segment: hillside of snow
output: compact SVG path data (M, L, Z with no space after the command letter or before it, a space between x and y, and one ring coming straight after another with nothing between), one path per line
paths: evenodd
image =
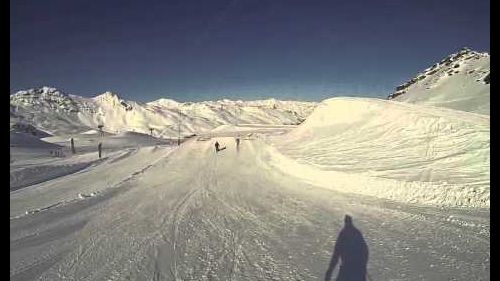
M466 48L460 51L447 57L441 61L426 69L414 78L403 84L397 87L395 92L390 95L388 99L411 103L443 107L483 114L489 114L490 110L490 55L487 53L479 53Z
M361 98L332 98L322 102L303 124L285 135L276 138L273 142L283 156L275 161L275 167L286 170L285 165L291 174L306 178L323 186L330 187L335 186L345 192L351 192L393 199L399 201L454 206L467 206L490 207L490 116L449 109L384 100ZM290 166L281 164L290 162L286 156L298 162Z
M246 123L276 125L289 125L302 123L314 108L317 103L309 102L281 101L272 99L257 101L236 101L226 100L191 103L181 103L167 99L162 99L147 103L141 103L123 100L115 93L107 92L93 98L85 98L64 93L54 88L44 87L18 92L10 96L10 111L11 119L31 125L41 130L57 135L80 133L96 129L101 125L104 132L117 133L127 131L150 134L152 128L154 136L165 138L177 137L179 122L181 135L186 136L194 133L207 132L221 125L235 125L241 123Z

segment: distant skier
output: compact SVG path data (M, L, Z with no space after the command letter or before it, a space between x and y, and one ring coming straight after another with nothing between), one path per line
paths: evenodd
M218 152L222 150L226 149L225 145L224 147L220 147L220 145L217 140L215 143L215 148L216 152Z
M239 151L240 139L239 137L236 137L236 147L237 151Z
M70 141L71 146L71 150L74 155L76 153L74 144L74 140L72 137Z
M99 160L101 158L102 152L102 144L100 141L98 144L98 152Z

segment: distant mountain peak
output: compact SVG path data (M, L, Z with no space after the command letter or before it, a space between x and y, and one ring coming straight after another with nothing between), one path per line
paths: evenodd
M178 107L181 103L178 102L172 99L165 98L161 98L154 101L147 103L150 105L154 105L161 106L169 108L170 107Z
M489 114L489 94L490 72L490 56L487 52L481 53L473 50L467 47L463 47L462 49L446 57L437 63L419 73L413 78L406 82L396 87L395 92L391 93L387 98L413 103L419 103L446 107L485 114Z
M116 93L111 91L107 91L93 98L96 100L103 100L101 101L108 100L121 100L120 96Z
M282 102L278 100L242 101L231 101L227 99L216 102L206 101L181 103L171 99L165 98L146 103L123 100L116 92L108 91L91 98L87 98L70 94L66 95L54 88L48 87L21 91L21 94L11 96L10 107L11 123L21 121L55 135L61 135L78 132L85 132L103 125L106 131L113 133L131 131L150 134L150 129L154 127L157 137L170 137L179 133L170 124L178 124L181 117L181 127L182 134L189 134L207 131L224 124L249 123L287 125L301 123L317 104L313 102ZM179 108L182 116L178 112Z
M10 101L11 105L18 107L29 106L27 107L33 106L38 108L42 110L49 108L56 110L60 110L70 112L78 112L79 110L77 103L67 94L55 88L51 87L43 86L45 87L36 88L27 90L19 91L10 97Z
M126 111L130 111L133 109L132 105L131 105L123 99L116 93L109 91L107 91L102 94L95 97L94 100L98 102L103 104L107 104L113 107L120 106L122 106Z
M67 94L61 91L56 88L47 86L41 86L43 87L34 88L26 90L22 90L15 93L13 96L31 96L35 97L40 96L68 96Z
M34 90L36 90L40 93L48 94L53 93L55 94L56 93L64 95L66 95L65 93L61 91L54 87L44 86L43 87L36 89Z

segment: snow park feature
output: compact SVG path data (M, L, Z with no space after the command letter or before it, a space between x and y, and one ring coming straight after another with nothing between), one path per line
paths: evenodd
M326 275L349 274L349 263L369 280L490 280L490 136L489 91L489 55L463 50L424 72L425 76L398 88L390 99L334 97L318 103L271 100L249 101L228 100L186 103L163 99L148 103L126 101L110 91L95 98L84 98L47 87L19 92L11 96L10 167L10 280L324 280ZM227 148L221 153L214 153L215 141ZM102 158L97 155L98 143L102 143ZM60 151L61 157L53 157L49 151ZM71 139L77 149L72 154ZM179 126L182 140L178 147Z

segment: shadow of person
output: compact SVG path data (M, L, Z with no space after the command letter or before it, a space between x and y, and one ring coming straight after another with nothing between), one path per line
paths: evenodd
M337 276L336 281L365 281L367 275L368 247L361 232L353 225L351 216L346 215L344 219L344 227L340 232L337 239L329 266L325 276L325 281L330 281L334 270L340 258L341 262L338 275Z

